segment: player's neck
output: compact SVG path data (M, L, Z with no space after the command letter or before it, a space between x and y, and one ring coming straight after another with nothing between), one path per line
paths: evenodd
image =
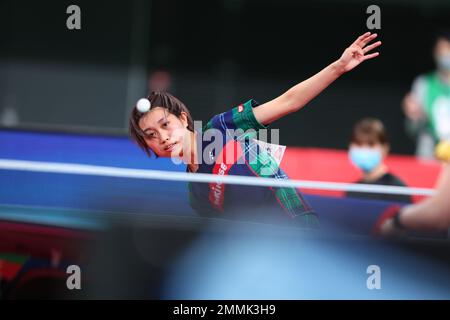
M364 181L368 182L372 182L377 180L387 173L388 171L388 170L387 166L383 163L381 164L373 170L369 172L364 174L363 179Z
M190 172L196 172L198 169L198 158L197 145L196 132L191 132L189 137L190 141L190 147L184 160L187 165Z

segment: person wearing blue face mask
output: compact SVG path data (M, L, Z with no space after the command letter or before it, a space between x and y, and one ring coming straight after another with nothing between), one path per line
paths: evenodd
M390 172L384 161L389 152L389 142L387 133L381 121L371 118L367 118L358 122L354 127L351 140L349 147L349 158L352 163L362 171L362 178L355 183L397 186L406 186L401 180ZM411 203L411 197L403 195L382 194L355 192L347 192L347 197L384 200L389 201Z
M437 69L427 74L420 75L414 80L411 91L407 94L403 100L403 110L406 116L406 130L410 136L415 138L417 142L416 147L416 155L423 158L434 158L434 147L441 141L450 140L450 30L439 32L434 48L433 53Z

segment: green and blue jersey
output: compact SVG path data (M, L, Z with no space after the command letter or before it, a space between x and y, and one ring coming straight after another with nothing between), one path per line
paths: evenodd
M210 129L217 129L220 133L221 141L213 141L222 148L204 150L209 146L203 142L198 150L199 154L209 156L211 161L199 163L197 173L273 178L278 179L289 179L272 156L257 143L256 136L258 130L268 128L258 122L253 113L253 108L259 104L252 99L223 113L214 116L202 129L201 138ZM310 206L296 188L290 187L260 187L231 184L215 183L189 183L189 193L191 206L202 215L213 216L217 217L228 212L240 212L240 209L245 208L259 215L267 214L271 215L275 212L281 213L287 217L294 219L303 226L312 227L318 226L318 218Z

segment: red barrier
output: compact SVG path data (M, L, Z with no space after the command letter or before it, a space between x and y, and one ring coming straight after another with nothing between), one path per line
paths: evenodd
M288 147L285 153L281 166L291 179L349 183L353 183L361 178L361 172L349 160L346 150ZM411 156L395 155L391 155L386 159L386 163L392 173L400 178L408 187L430 188L434 187L442 166L439 162L432 160L422 160ZM338 191L302 189L303 192L311 194L342 197L344 192ZM413 201L418 201L424 197L415 196Z

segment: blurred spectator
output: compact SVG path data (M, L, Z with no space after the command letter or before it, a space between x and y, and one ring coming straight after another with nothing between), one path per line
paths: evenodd
M437 66L436 70L427 74L420 75L414 80L411 91L407 94L403 100L403 109L406 116L406 129L409 134L416 139L416 155L425 158L432 158L435 146L441 140L450 138L450 30L439 34L434 47L434 58Z
M384 161L389 152L390 146L387 133L382 122L376 119L366 118L355 124L353 131L349 148L349 157L352 163L362 171L363 175L362 179L356 182L362 184L386 185L393 186L405 186L405 184L397 177L389 172L389 169ZM367 193L349 191L346 195L350 197L391 201L400 202L411 202L411 197L406 195Z
M148 85L148 92L167 92L172 91L172 79L171 75L168 71L164 70L160 69L162 70L156 70L149 74Z

